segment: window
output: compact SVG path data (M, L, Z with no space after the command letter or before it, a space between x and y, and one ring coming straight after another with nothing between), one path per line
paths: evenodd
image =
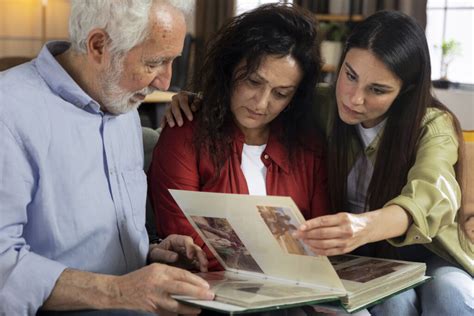
M237 0L236 3L236 15L238 15L246 11L251 10L263 4L269 3L282 2L286 2L288 3L293 1L283 0L278 1L276 0Z
M447 42L451 40L458 42L460 46L459 53L453 58L448 67L447 76L450 81L470 84L474 84L474 65L473 61L474 51L474 41L473 37L474 29L474 1L470 0L428 0L427 7L427 23L426 34L431 55L432 71L432 79L437 79L441 78L442 59L441 56L441 46L443 42Z

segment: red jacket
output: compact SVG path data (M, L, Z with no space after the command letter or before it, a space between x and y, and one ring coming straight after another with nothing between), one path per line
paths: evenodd
M203 248L209 259L209 270L222 270L221 266L189 223L169 193L168 189L176 189L213 192L248 194L247 184L241 168L241 159L244 140L244 134L236 127L235 138L232 153L223 166L218 181L212 181L215 171L210 156L202 150L198 158L193 146L193 131L196 123L188 122L182 127L164 128L154 150L152 163L148 172L149 194L155 213L158 234L163 237L172 234L179 234L191 236L197 244ZM312 138L305 147L296 149L294 163L289 162L285 147L276 139L273 128L265 150L262 154L262 160L267 168L266 185L267 195L291 196L306 220L329 213L329 201L327 187L327 176L323 144L321 139Z

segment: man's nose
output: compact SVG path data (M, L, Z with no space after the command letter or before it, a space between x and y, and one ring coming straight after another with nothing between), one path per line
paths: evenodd
M157 74L151 84L151 86L162 91L165 91L169 89L172 76L172 63L170 62L163 66Z

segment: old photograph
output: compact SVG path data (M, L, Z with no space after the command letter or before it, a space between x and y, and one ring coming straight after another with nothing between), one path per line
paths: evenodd
M348 255L337 255L339 256L334 256L328 257L332 265L337 268L337 266L341 265L353 260L357 260L358 258L359 257Z
M228 267L236 269L262 273L264 273L251 255L229 223L225 218L220 218L196 216L191 217L205 236L208 241Z
M293 237L292 233L297 230L298 224L297 220L293 216L291 210L288 208L268 206L257 206L259 213L280 246L284 251L291 254L306 255L313 255L313 253L299 240Z
M378 278L389 274L395 272L397 267L400 267L404 265L404 263L387 261L374 259L371 259L363 262L359 262L355 265L339 269L335 268L337 273L341 279L351 281L364 283Z

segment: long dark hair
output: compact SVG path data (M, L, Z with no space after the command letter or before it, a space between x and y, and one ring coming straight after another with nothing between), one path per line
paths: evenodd
M292 56L297 62L303 73L302 79L291 101L285 110L277 117L282 123L282 130L279 134L280 140L291 154L293 146L299 146L299 137L308 133L308 129L311 125L309 114L314 103L313 99L316 82L320 72L320 62L319 47L317 43L317 25L312 14L302 9L286 4L280 4L262 5L256 9L235 17L222 27L216 35L208 44L208 50L195 89L203 93L200 110L197 116L197 127L194 136L194 145L197 151L205 149L211 155L215 168L219 170L229 154L233 137L233 117L230 107L231 94L236 81L246 78L257 70L264 57L271 55L279 57ZM243 73L239 78L233 78L235 68L241 61L245 61Z
M417 143L420 137L422 121L428 107L436 108L450 114L459 139L459 153L455 169L458 182L462 185L462 155L463 149L462 134L459 123L454 114L433 96L431 92L431 69L429 51L423 29L410 17L402 13L394 11L380 11L371 16L357 26L347 40L339 68L339 72L348 51L353 48L365 49L371 52L389 68L402 82L401 90L388 111L385 129L381 138L372 176L368 189L366 203L366 208L375 209L381 208L386 202L399 195L407 180L408 171L414 165L417 149ZM351 167L349 163L349 151L351 139L358 138L355 127L344 123L339 117L336 109L333 127L328 146L329 177L332 206L335 212L343 210L347 207L347 177Z

